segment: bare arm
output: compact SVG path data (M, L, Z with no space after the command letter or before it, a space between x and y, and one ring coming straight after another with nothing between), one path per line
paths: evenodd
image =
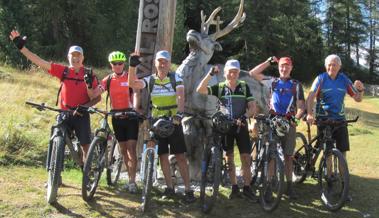
M353 96L353 99L357 102L361 102L363 97L364 92L364 88L365 89L363 84L360 80L356 80L354 83L354 87L358 90L358 93Z
M305 101L303 100L298 100L297 103L297 112L295 116L298 119L300 119L303 115L305 111L305 106L306 108Z
M314 107L315 93L313 91L310 91L306 102L307 110L307 122L311 124L312 124L314 120L313 105Z
M212 76L211 74L217 74L219 71L220 70L216 67L211 67L211 68L204 78L203 79L199 84L196 90L196 92L200 93L201 94L208 95L208 89L207 87L210 80Z
M184 86L180 86L182 87L177 87L176 91L177 101L178 108L178 112L184 112Z
M32 52L24 46L20 51L26 58L38 66L46 70L50 70L51 68L51 63L41 58ZM15 30L13 30L10 34L9 38L12 40L15 38L20 36L19 32Z
M274 62L278 62L278 60L275 56L273 57L271 57L264 62L263 62L255 67L251 70L249 71L249 75L254 78L254 79L258 81L262 81L264 78L264 76L263 71L271 65L270 61ZM270 59L272 58L272 60Z
M128 73L128 78L129 86L134 89L138 89L139 90L144 88L145 86L145 82L144 84L143 80L138 79L138 78L136 74L136 67L129 66Z

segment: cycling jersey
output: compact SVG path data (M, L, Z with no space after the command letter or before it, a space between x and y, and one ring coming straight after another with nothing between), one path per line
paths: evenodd
M155 79L150 95L151 95L152 117L155 118L162 116L174 116L177 112L177 97L176 92L173 88L169 78L167 75L163 80L160 80L158 76L154 74L155 75L145 78L145 84L147 88L150 80L151 79ZM175 72L176 88L184 87L183 84L183 80Z
M68 73L63 81L62 90L61 89L59 100L60 98L59 104L62 109L66 109L78 107L76 106L81 105L88 103L90 99L87 92L87 87L84 81L84 67L81 67L78 73L75 73L74 68L70 67ZM48 73L62 80L65 67L64 65L53 63L51 63L51 68ZM96 87L98 82L95 76L94 76L92 87Z
M344 100L346 93L353 97L358 92L353 85L350 79L343 73L338 73L334 80L329 76L327 72L324 72L316 77L312 85L311 89L315 94L317 98L316 109L316 118L329 118L339 120L345 119Z
M246 111L247 103L255 100L251 93L248 85L243 81L237 79L237 85L234 91L233 91L227 86L225 82L220 83L212 86L208 86L208 94L213 95L219 98L221 102L228 110L230 117L236 119L240 118Z
M113 74L109 75L102 80L102 86L104 90L108 90L107 83L108 77L111 76L109 94L111 106L112 110L121 110L125 109L130 108L132 104L131 101L131 95L129 87L128 78L128 74L127 72L123 72L120 76Z
M304 94L302 86L298 81L291 79L283 79L272 77L270 77L271 82L269 83L271 87L270 88L271 92L270 105L270 109L276 113L280 115L285 115L290 114L295 115L297 108L297 100L304 100Z

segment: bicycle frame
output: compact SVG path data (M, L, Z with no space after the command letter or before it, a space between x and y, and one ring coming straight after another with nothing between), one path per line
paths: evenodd
M61 119L60 116L63 114L59 114L57 117L57 123L51 127L51 136L49 141L48 152L47 150L46 168L48 172L50 164L52 147L52 142L55 137L60 136L64 139L65 143L65 145L69 148L72 159L74 160L77 165L81 165L80 156L80 146L75 149L74 144L72 141L72 133L67 127L65 123L66 118ZM60 154L62 155L62 159L64 160L64 154ZM64 113L66 112L62 112L60 113ZM63 166L61 166L62 168L63 170Z
M142 156L140 172L141 182L144 183L145 181L145 174L144 170L147 163L146 162L147 157L146 155L148 151L153 151L154 156L153 171L153 184L157 177L158 155L158 152L157 154L158 149L158 145L157 144L153 147L147 147L147 145L145 142L143 145L143 149Z

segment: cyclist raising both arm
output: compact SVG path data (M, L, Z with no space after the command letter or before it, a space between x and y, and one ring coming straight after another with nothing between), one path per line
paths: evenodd
M229 198L234 198L240 196L240 191L237 184L236 173L236 168L234 162L234 140L236 140L240 154L244 182L243 195L249 199L253 200L255 196L251 190L250 183L251 179L250 162L251 145L249 135L246 119L254 115L256 109L256 105L254 99L251 94L249 87L244 81L238 80L240 72L240 64L238 60L228 60L225 65L224 72L225 82L222 82L213 86L208 86L209 81L213 75L219 72L219 68L212 68L200 83L196 91L202 94L209 95L213 95L219 98L221 102L227 109L231 118L237 119L237 125L233 126L227 134L226 139L223 143L223 148L226 152L226 157L229 168L229 173L232 185L232 191Z
M10 34L10 38L23 55L32 62L45 70L47 70L49 74L58 78L61 80L62 86L59 98L59 104L61 109L74 109L81 105L84 106L92 106L101 100L100 95L95 90L98 84L97 79L90 69L88 75L83 64L84 59L83 50L80 46L71 46L68 53L69 66L67 67L63 65L46 61L35 54L25 47L26 37L21 37L19 31L13 30ZM90 118L88 112L81 112L80 114L76 114L68 119L68 125L75 130L75 133L82 147L83 154L82 161L84 162L88 149L90 141L90 136L91 132L90 125Z
M248 74L258 81L266 80L270 80L269 84L271 92L270 101L270 111L277 115L284 116L294 116L296 120L300 119L304 112L305 107L304 94L302 86L300 82L291 78L291 74L293 67L292 60L288 57L283 57L279 59L275 57L270 57L265 61L253 68ZM296 200L297 196L294 191L292 183L292 175L293 171L292 160L296 143L296 123L291 123L289 131L284 137L281 137L281 145L282 145L285 157L285 171L287 182L287 194L289 198ZM277 63L278 63L279 73L279 78L266 76L262 72L271 65Z

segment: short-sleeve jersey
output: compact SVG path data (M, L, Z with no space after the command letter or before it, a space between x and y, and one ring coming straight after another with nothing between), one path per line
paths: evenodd
M74 67L68 67L68 73L63 81L62 87L59 98L59 104L62 109L74 108L81 105L88 103L90 99L87 93L87 89L86 85L84 81L84 76L85 72L84 67L80 68L79 72L75 73ZM48 73L62 80L64 72L66 66L59 64L55 63L51 63L51 68ZM97 87L98 82L95 76L93 74L93 82L92 87Z
M162 81L155 73L149 77L144 78L146 86L149 90L150 79L154 79L155 81L150 94L151 95L152 117L155 118L162 116L174 116L177 112L177 97L176 92L172 86L169 76L166 76ZM177 74L175 72L176 90L181 87L184 87L182 78Z
M296 80L290 79L283 79L275 77L269 77L270 82L265 84L269 84L271 92L270 103L269 108L279 115L285 115L290 114L295 115L297 110L297 101L304 100L304 93L303 88L300 82Z
M107 76L102 80L101 84L104 89L104 90L108 90L107 83L109 76L111 76L109 93L110 103L112 110L122 110L130 108L132 104L131 97L130 89L128 81L128 72L124 72L119 76L114 73Z
M324 72L316 77L311 87L311 91L315 93L317 99L316 108L316 118L328 118L337 120L341 120L345 119L344 99L347 92L352 98L358 92L353 85L350 79L342 72L338 73L334 80L329 76L327 72Z
M222 82L212 86L208 86L208 95L213 95L219 98L222 104L227 108L231 118L236 119L240 118L246 111L247 103L255 100L251 93L248 85L243 81L237 79L237 85L234 91L233 91L227 86L225 82Z

